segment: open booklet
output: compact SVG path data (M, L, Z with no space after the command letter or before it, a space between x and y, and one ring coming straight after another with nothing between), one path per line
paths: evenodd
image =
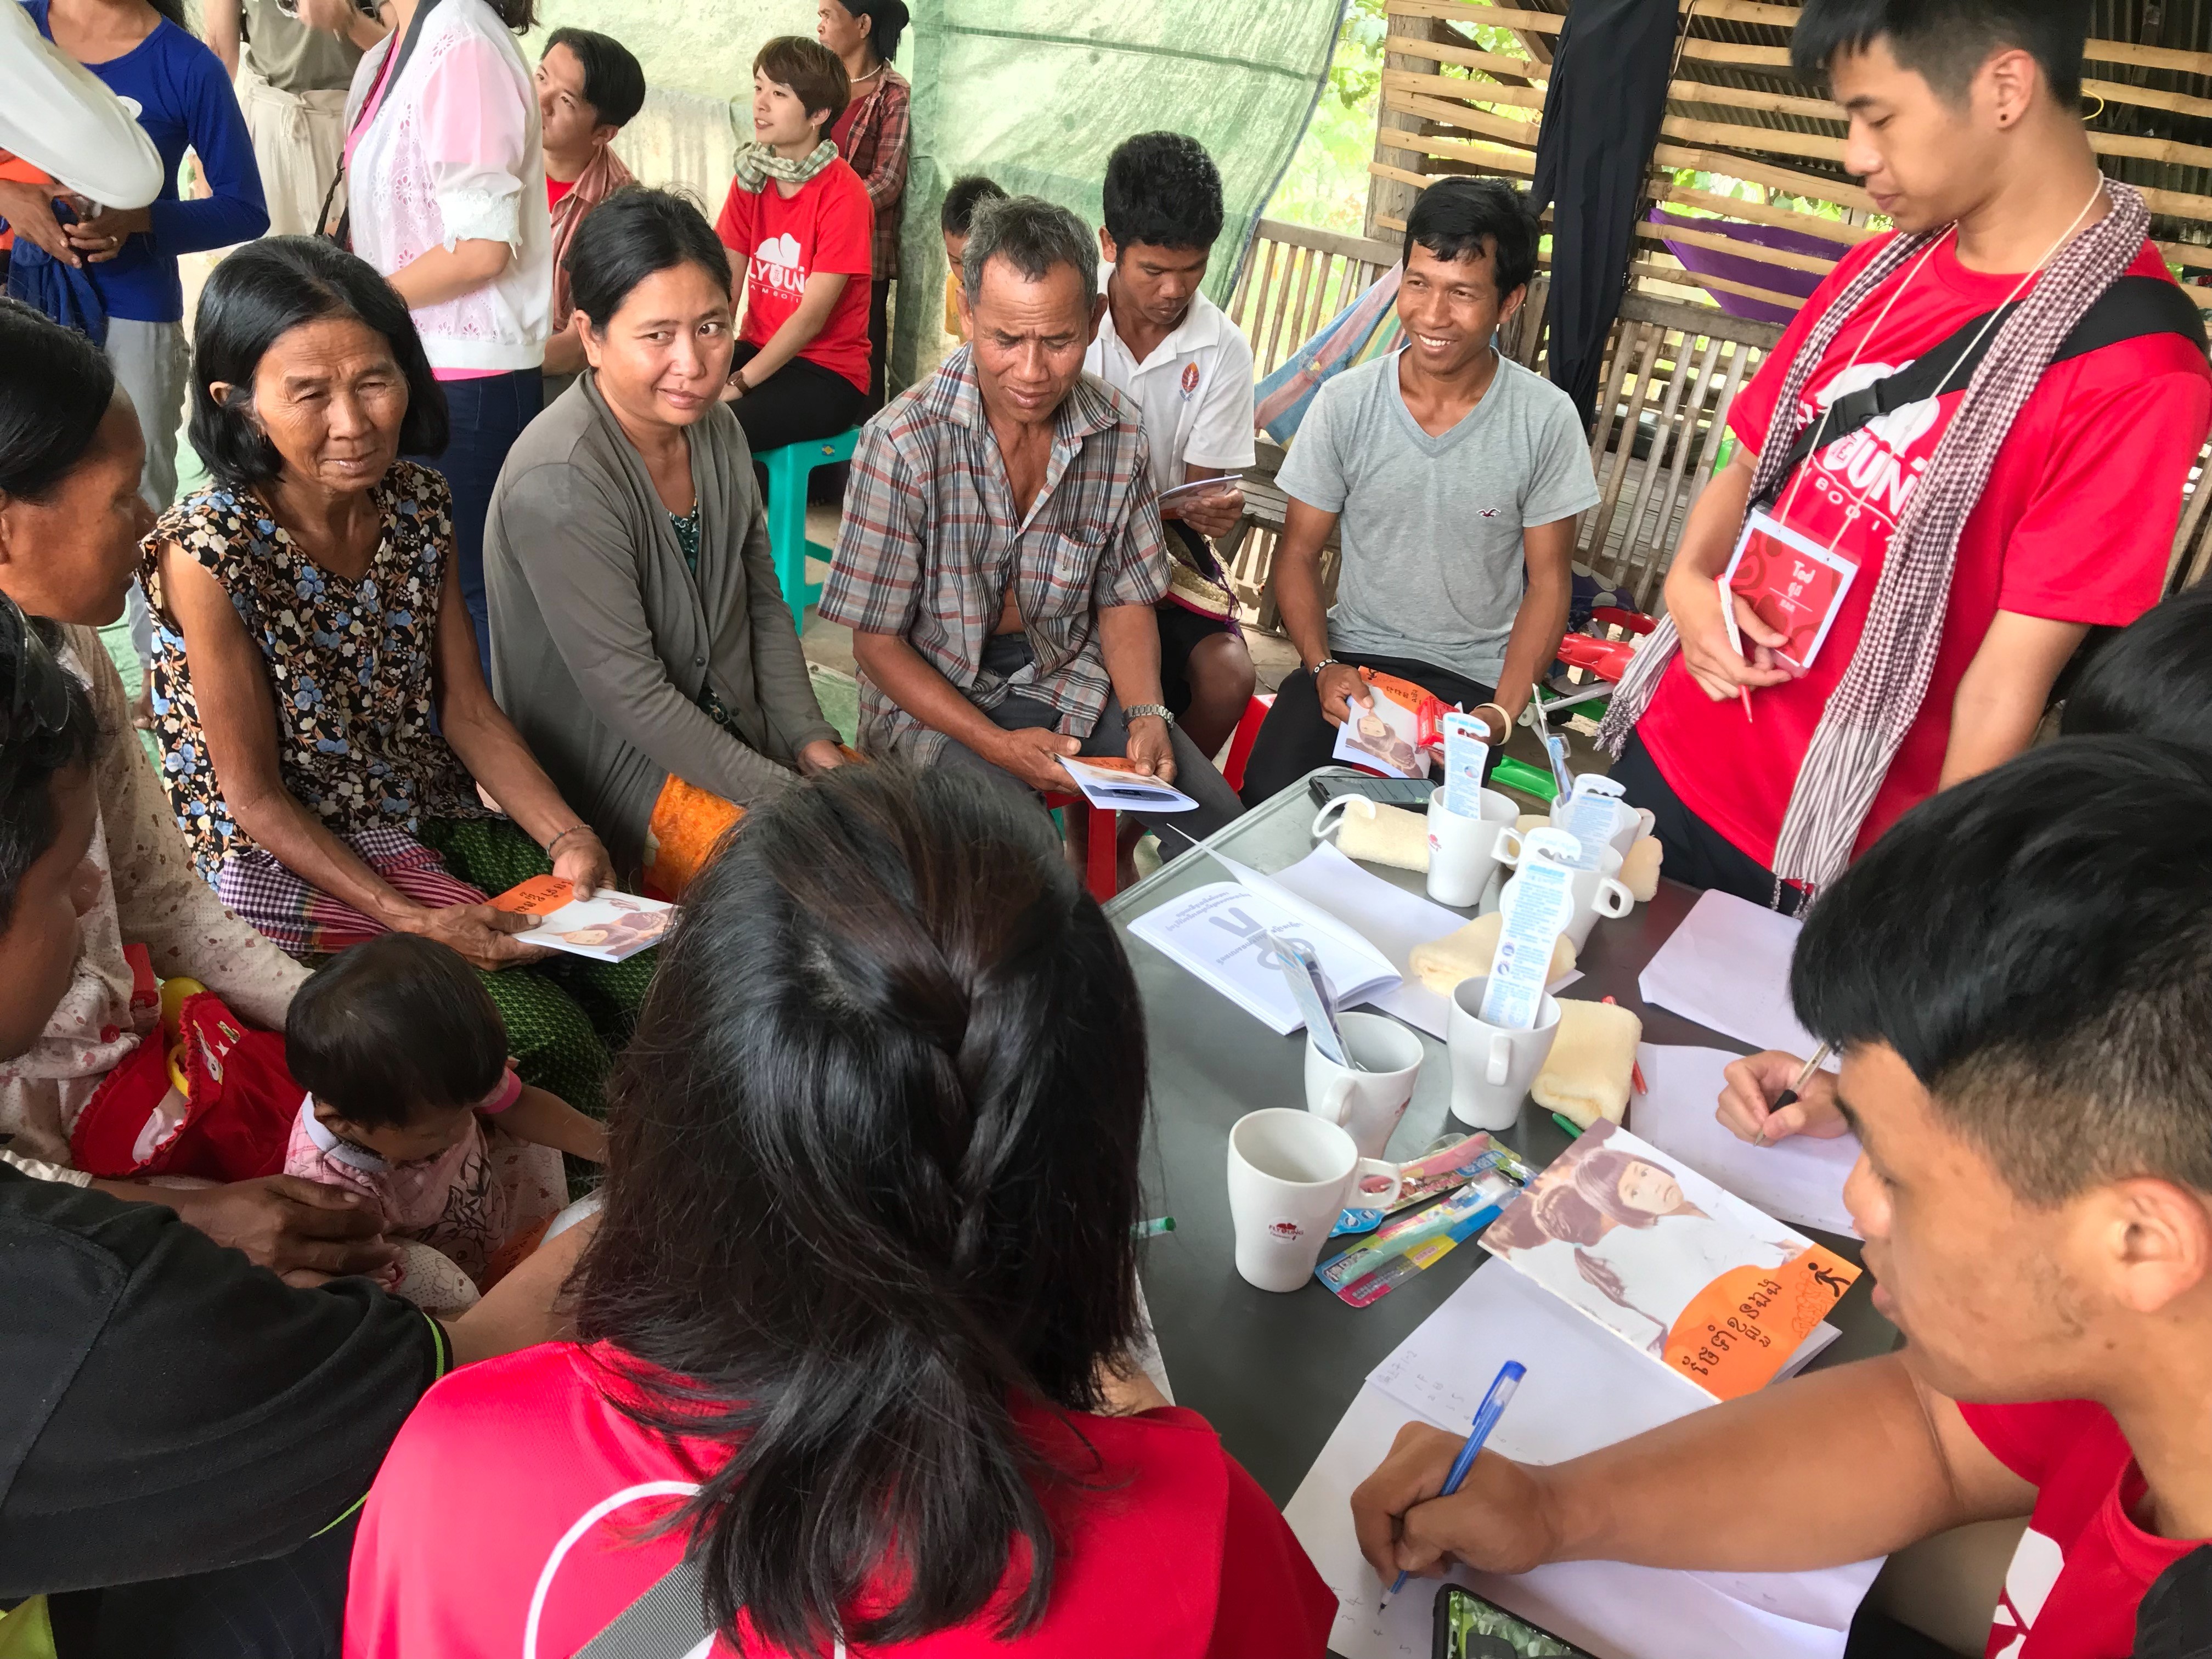
M1859 1275L1859 1268L1737 1199L1681 1162L1602 1119L1542 1171L1480 1240L1483 1247L1626 1341L1722 1401L1749 1394L1782 1373Z
M1060 763L1091 805L1110 811L1168 812L1194 810L1199 802L1160 779L1135 770L1133 763L1121 757L1103 757L1085 758L1064 757Z
M617 963L660 942L675 919L676 907L665 902L605 889L589 899L575 899L569 881L550 875L532 878L490 900L491 908L535 917L536 927L521 937L526 942L597 961Z
M1158 906L1129 924L1131 935L1144 940L1277 1032L1287 1036L1305 1024L1267 936L1272 933L1311 948L1340 1006L1348 1006L1400 983L1401 976L1389 957L1354 928L1267 876L1217 854L1210 854L1235 879L1203 886Z

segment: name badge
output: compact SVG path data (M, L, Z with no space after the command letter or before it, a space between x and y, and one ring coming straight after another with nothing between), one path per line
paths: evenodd
M1729 589L1748 604L1763 623L1785 638L1775 654L1785 664L1802 672L1811 667L1835 620L1858 569L1857 562L1795 530L1761 507L1749 513L1723 580Z

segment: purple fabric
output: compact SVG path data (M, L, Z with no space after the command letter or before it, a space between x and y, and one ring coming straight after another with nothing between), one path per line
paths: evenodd
M1693 277L1712 277L1808 298L1822 278L1818 273L1778 265L1751 257L1733 255L1667 238L1663 244ZM1678 225L1778 251L1839 260L1852 245L1784 228L1723 219L1686 217L1655 206L1649 214L1650 222L1659 226ZM1762 301L1722 289L1707 287L1720 309L1731 316L1786 325L1794 317L1797 308Z

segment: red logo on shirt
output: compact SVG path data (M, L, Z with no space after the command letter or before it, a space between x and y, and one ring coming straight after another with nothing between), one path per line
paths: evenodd
M1194 361L1186 364L1180 376L1180 389L1182 397L1186 399L1194 395L1199 385L1200 376L1198 363Z

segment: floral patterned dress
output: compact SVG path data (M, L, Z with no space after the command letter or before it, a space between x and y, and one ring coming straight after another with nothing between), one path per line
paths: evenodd
M364 577L352 583L316 564L254 496L210 486L170 509L146 541L141 573L155 617L156 645L150 679L165 787L203 878L219 886L225 861L257 848L228 812L210 757L182 635L167 623L158 551L173 542L221 583L264 657L275 698L280 773L289 791L341 837L386 830L413 841L425 818L475 818L486 815L464 768L434 725L434 639L447 556L453 545L447 484L434 470L402 459L371 491L382 525L379 546Z

